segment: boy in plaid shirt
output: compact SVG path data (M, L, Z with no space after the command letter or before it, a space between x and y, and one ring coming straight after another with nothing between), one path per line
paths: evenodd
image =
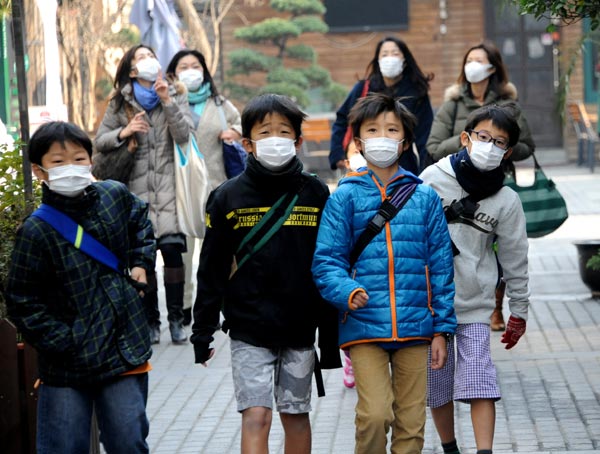
M114 254L123 267L131 270L129 278L103 264L77 247L38 215L26 218L17 233L5 294L9 317L26 340L37 350L41 384L38 399L37 453L72 453L89 451L91 416L95 407L103 445L107 452L148 452L147 438L149 425L145 410L148 388L149 359L151 355L150 337L141 297L131 281L141 288L146 281L146 270L152 269L155 257L155 242L145 203L129 192L125 185L113 181L93 182L91 172L92 143L87 135L75 125L63 122L50 122L40 127L31 138L28 151L34 174L43 182L43 203L67 215Z

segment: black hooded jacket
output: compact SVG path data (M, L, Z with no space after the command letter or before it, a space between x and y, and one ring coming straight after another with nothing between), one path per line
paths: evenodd
M337 312L322 299L313 281L311 267L322 210L329 195L329 189L321 180L302 171L302 163L296 158L280 172L270 171L257 162L253 155L249 155L246 170L239 176L225 182L210 194L207 204L207 226L201 254L197 278L198 288L194 309L194 322L191 340L195 348L196 362L203 363L208 357L209 347L219 323L219 313L222 309L225 319L224 326L231 338L264 348L305 348L315 343L315 332L318 326L322 368L333 368L341 366L337 340ZM286 221L265 245L232 274L233 257L243 239L284 193L297 192L302 183L302 189L291 213Z

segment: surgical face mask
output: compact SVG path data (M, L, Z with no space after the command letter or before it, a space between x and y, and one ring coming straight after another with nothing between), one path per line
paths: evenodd
M180 72L178 78L186 87L189 92L195 92L199 89L203 82L203 71L196 69L188 69Z
M153 58L145 58L136 63L136 68L138 72L136 77L151 82L155 82L161 69L161 66L157 59Z
M470 154L469 154L471 161L476 168L481 171L490 171L499 167L506 151L498 147L491 142L474 141L469 137L472 144Z
M479 62L473 61L468 63L464 67L465 76L468 82L473 83L477 83L482 81L492 74L488 71L494 66L490 64L483 64Z
M40 168L48 173L48 180L47 184L50 190L62 195L69 197L75 197L81 194L85 188L92 183L91 165L74 165L70 164L46 169L40 166Z
M364 167L367 165L367 161L365 159L362 155L357 153L350 156L348 160L350 169L353 171L357 171L359 168Z
M401 74L403 69L404 63L403 58L390 56L379 59L379 65L381 72L384 77L392 79L395 78Z
M271 170L278 170L282 168L292 160L296 154L295 141L291 139L274 136L255 141L256 147L256 157L260 164Z
M364 145L364 158L370 163L381 168L387 168L396 162L399 158L398 145L405 140L399 141L385 137L379 137L377 138L371 138L365 140L361 139Z

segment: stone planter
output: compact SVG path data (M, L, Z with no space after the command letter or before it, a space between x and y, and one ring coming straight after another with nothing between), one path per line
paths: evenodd
M583 282L591 291L593 298L600 298L600 270L593 270L590 268L586 267L588 260L600 250L600 239L596 240L587 240L579 241L574 243L578 252L578 259L580 275Z

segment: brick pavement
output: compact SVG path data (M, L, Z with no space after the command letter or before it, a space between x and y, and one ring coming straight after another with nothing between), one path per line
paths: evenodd
M503 399L498 402L494 453L589 454L600 451L600 300L591 300L589 291L579 279L574 239L598 238L600 231L600 174L590 174L588 170L565 162L562 150L540 153L540 160L567 200L570 218L560 229L544 238L530 240L530 267L532 302L526 334L514 349L506 351L500 343L500 333L492 333L492 352L497 368ZM192 345L178 346L171 344L165 327L161 344L156 347L152 362L148 414L151 421L149 441L153 453L192 453L223 454L239 452L241 418L235 410L227 336L217 333L216 354L207 368L193 364ZM352 453L354 446L354 409L356 393L343 387L341 370L324 372L327 397L313 400L313 454ZM463 453L476 453L468 405L456 404L457 437ZM270 439L270 453L283 453L283 434L279 419L274 416ZM428 415L424 454L442 453L432 421ZM526 179L530 170L520 165L519 176ZM166 312L164 304L161 309L164 320Z

